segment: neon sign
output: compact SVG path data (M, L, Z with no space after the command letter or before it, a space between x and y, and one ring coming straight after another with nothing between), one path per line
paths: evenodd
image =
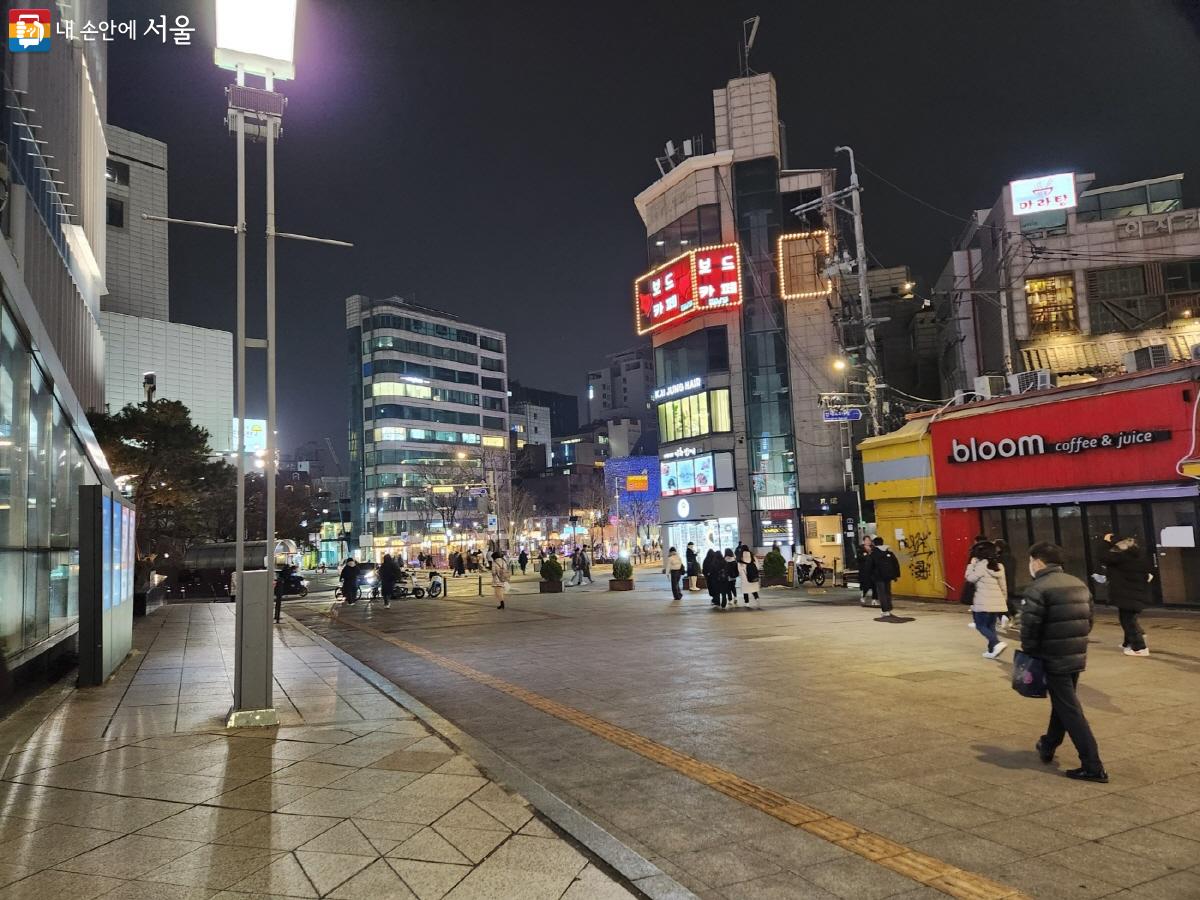
M650 271L634 282L636 326L638 335L644 335L662 326L676 322L701 312L742 305L742 289L739 245L734 243L698 248L687 252Z

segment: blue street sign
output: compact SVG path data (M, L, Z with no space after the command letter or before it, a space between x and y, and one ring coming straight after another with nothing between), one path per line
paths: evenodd
M834 423L858 421L862 419L862 410L857 408L846 408L848 409L823 410L822 415L824 423Z

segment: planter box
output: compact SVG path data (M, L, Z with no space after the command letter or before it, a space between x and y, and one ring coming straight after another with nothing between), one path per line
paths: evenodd
M766 575L760 577L760 583L762 587L781 586L788 586L789 582L787 576L764 576Z
M539 593L558 593L563 592L563 583L561 580L551 581L544 581L539 581Z
M631 579L609 579L609 591L631 591L634 587L634 581Z

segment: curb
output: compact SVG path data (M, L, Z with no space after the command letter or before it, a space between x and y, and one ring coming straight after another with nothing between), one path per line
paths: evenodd
M564 801L513 763L461 729L362 661L351 655L284 612L283 617L290 625L325 649L382 693L415 716L435 732L465 752L496 780L518 793L539 812L621 876L640 894L650 900L700 900L696 895Z

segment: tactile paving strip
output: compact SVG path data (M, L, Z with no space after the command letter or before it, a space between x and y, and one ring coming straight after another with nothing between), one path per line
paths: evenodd
M740 802L908 878L960 900L1030 900L1018 890L921 853L713 765L701 761L631 731L409 642L392 636L371 627L326 613L339 624L357 629L438 666L524 702L530 706L642 756Z

